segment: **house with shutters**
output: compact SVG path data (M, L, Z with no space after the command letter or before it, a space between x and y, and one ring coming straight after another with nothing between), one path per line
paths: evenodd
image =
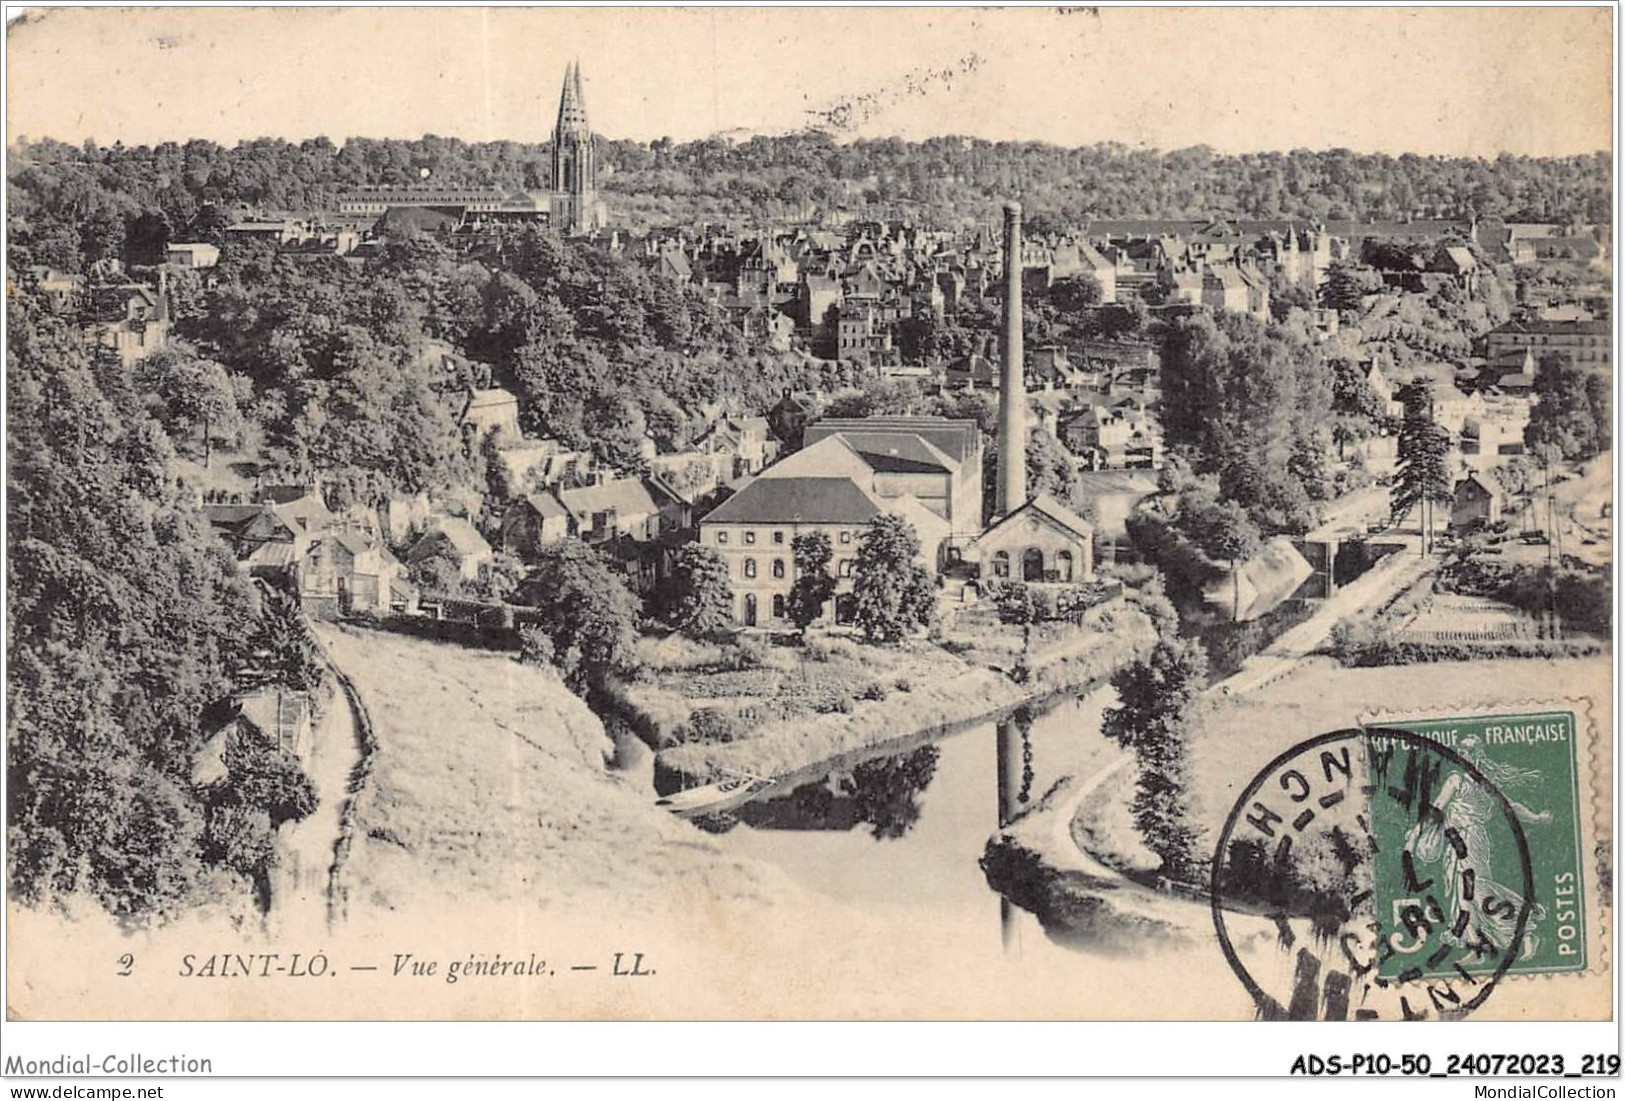
M1493 361L1507 352L1531 351L1537 359L1549 352L1563 353L1575 366L1609 369L1611 365L1611 327L1607 322L1590 320L1545 321L1530 320L1512 320L1487 333L1487 355Z
M869 468L838 439L831 439L820 445L831 462L817 475L777 471L808 452L800 452L758 476L700 521L699 543L715 551L726 563L735 595L735 622L744 627L788 626L786 606L796 575L792 544L799 535L820 531L828 537L833 554L830 567L837 590L825 613L825 621L852 622L851 597L855 557L863 536L872 520L889 512L908 519L922 539L921 562L934 569L940 545L948 532L946 523L912 498L884 501L865 486ZM833 460L843 453L847 457L837 472Z

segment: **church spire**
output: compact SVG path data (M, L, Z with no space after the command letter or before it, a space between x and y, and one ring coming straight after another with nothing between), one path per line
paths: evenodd
M582 90L579 61L573 61L567 68L562 89L556 130L556 134L590 133Z
M595 140L586 113L579 60L573 60L567 67L562 87L558 118L552 139L550 215L554 226L566 237L589 234L604 225L604 209L598 197L598 169Z

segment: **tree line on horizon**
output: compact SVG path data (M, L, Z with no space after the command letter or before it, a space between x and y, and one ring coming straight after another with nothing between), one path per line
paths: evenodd
M916 210L943 224L986 220L1005 197L1021 195L1036 227L1065 228L1104 218L1232 218L1366 221L1480 216L1539 222L1608 221L1611 216L1611 160L1606 152L1547 159L1504 154L1494 159L1357 153L1344 149L1227 154L1202 146L1165 152L1108 143L1070 149L1041 142L999 142L953 137L914 142L888 138L840 143L828 134L812 131L731 142L715 137L691 142L600 140L601 184L619 221L631 226L707 221L803 218L835 208L893 218ZM254 139L227 146L201 139L132 146L18 138L10 147L10 240L34 261L73 270L123 250L128 227L144 215L194 239L218 237L237 205L296 212L329 208L339 190L368 185L432 184L537 191L549 187L549 144L508 141L474 142L430 135L415 139Z

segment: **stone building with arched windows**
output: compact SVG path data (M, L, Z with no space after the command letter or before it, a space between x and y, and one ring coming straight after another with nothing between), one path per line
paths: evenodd
M982 578L1033 582L1074 583L1092 580L1094 575L1093 526L1047 493L1033 498L988 528L977 542Z

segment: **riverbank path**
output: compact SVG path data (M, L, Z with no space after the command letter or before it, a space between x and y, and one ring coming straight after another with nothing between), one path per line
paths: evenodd
M1324 648L1337 624L1341 621L1378 610L1437 568L1439 559L1408 548L1385 557L1363 575L1326 598L1308 619L1285 632L1262 650L1248 658L1234 675L1210 687L1210 692L1233 696L1256 690L1285 676L1311 655Z
M1326 599L1310 618L1290 629L1245 662L1235 674L1207 688L1208 695L1233 696L1257 690L1286 676L1325 645L1334 627L1345 618L1380 608L1435 569L1439 559L1408 549L1385 558L1365 574ZM1088 800L1132 764L1134 757L1126 752L1087 778L1053 810L1053 852L1076 850L1075 870L1118 885L1118 889L1150 899L1167 897L1131 880L1099 860L1074 838L1072 824Z
M279 865L275 874L272 898L272 918L291 928L316 928L324 926L328 917L329 891L341 830L342 813L350 780L360 756L355 706L340 684L334 683L320 719L312 732L312 746L304 767L316 790L318 806L308 818L287 825L278 833Z

